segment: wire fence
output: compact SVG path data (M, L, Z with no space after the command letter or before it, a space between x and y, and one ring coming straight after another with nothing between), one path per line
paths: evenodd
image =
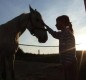
M21 44L18 45L27 46L38 47L60 47L58 46L45 46L33 45ZM81 44L77 44L75 45L79 45Z
M23 44L19 44L20 47L24 52L29 53L27 52L36 54L40 53L38 54L52 54L53 53L54 54L59 53L59 46L53 46L49 45L51 46L47 46L43 45L45 46L37 45L33 45ZM81 44L76 44L76 46L79 46ZM40 52L39 53L39 51L40 51Z

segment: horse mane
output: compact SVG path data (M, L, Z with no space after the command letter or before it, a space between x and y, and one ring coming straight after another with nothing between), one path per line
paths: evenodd
M23 13L18 16L10 20L5 23L0 25L0 27L6 25L14 23L19 22L20 18L21 18L27 13Z
M15 29L15 27L18 31L20 29L18 28L22 25L19 25L22 23L23 24L27 18L27 15L30 13L25 14L27 13L23 13L21 14L20 15L16 17L11 20L9 20L9 21L5 23L0 25L0 31L3 31L3 29L6 31L10 31L12 27L13 28ZM22 29L21 32L21 34L26 30L24 29Z

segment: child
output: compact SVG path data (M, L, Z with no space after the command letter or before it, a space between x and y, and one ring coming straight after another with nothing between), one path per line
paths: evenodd
M45 24L46 27L48 31L54 38L59 39L59 46L60 60L63 65L65 73L65 80L76 80L76 74L77 66L76 62L77 64L76 58L76 54L75 43L75 39L73 33L72 25L70 21L68 16L67 15L64 15L57 17L56 22L56 28L61 31L58 32L54 31Z

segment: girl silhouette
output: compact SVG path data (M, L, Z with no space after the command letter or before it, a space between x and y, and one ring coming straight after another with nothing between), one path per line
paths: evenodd
M59 39L59 48L60 60L61 64L63 64L65 75L65 80L76 80L76 76L77 64L76 55L75 40L73 33L73 30L72 25L70 21L68 16L67 15L64 15L57 17L56 22L56 28L59 30L61 30L57 32L52 30L53 29L49 28L50 27L45 24L46 27L48 31L54 38Z

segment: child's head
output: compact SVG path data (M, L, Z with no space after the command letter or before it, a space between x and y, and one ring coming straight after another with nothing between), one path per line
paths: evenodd
M67 28L69 28L70 31L73 32L72 25L68 16L67 15L63 15L56 18L56 26L58 30L63 30Z

